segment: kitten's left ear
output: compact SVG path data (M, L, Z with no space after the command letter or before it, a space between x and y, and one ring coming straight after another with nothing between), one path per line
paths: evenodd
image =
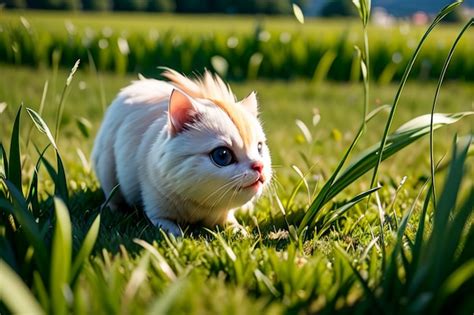
M248 111L255 116L259 115L258 114L258 106L257 102L256 93L253 91L244 99L239 103Z

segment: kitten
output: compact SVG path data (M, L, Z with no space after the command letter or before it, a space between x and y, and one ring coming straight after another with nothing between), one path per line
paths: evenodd
M229 86L224 83L221 78L206 71L203 77L192 80L168 68L163 74L170 82L141 78L122 90L107 111L95 141L92 157L96 173L106 195L109 196L114 186L120 185L110 204L112 208L117 208L124 202L131 206L143 206L145 213L153 224L175 235L181 235L180 225L199 223L209 228L226 223L237 224L233 215L234 209L250 202L260 196L271 177L271 160L264 133L258 117L256 96L254 92L241 101L237 101Z

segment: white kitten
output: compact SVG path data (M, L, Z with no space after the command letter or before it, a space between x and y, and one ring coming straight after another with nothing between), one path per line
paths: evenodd
M170 82L148 79L137 80L121 91L109 108L96 138L92 156L96 172L105 193L108 197L115 185L120 184L120 189L112 199L111 208L118 208L123 201L130 205L141 206L152 223L175 235L181 234L178 224L199 223L209 227L227 222L236 223L232 210L258 197L271 178L271 161L264 133L257 117L257 100L254 92L238 103L230 88L218 77L206 71L202 79L191 80L172 70L167 70L163 74Z

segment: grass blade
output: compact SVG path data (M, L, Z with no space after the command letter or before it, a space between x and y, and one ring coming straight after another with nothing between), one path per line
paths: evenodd
M21 279L7 264L0 260L0 277L2 280L3 284L8 284L8 289L6 285L0 285L0 299L8 308L12 313L23 314L45 314L45 313L29 289Z
M46 81L43 88L43 91L40 104L38 111L38 115L41 116L43 112L49 84L49 81ZM30 127L27 134L26 144L25 147L28 148L29 142L30 144L31 134L33 126L30 126Z
M437 304L440 305L448 297L455 292L465 283L470 279L474 278L474 259L471 259L464 264L460 267L455 270L445 281L440 289L441 294L437 300Z
M175 273L164 257L158 252L158 250L150 244L142 240L136 239L135 238L134 242L142 247L154 257L163 273L167 276L170 281L174 281L178 278L177 277Z
M432 191L433 204L436 209L436 194L435 187L436 189L435 178L435 169L434 154L433 150L434 146L433 141L433 118L435 109L440 91L446 72L451 60L458 43L462 37L469 27L473 25L474 18L471 18L465 25L455 40L447 56L440 75L439 78L434 97L431 112L430 135L430 164L432 185L433 193Z
M74 281L78 273L84 262L90 254L93 248L97 238L99 232L100 226L100 213L95 219L86 235L86 236L78 253L74 259L71 269L69 282L73 282Z
M27 206L26 201L20 192L12 183L5 179L5 183L9 191L11 196L14 201L12 205L5 200L0 199L0 207L5 210L16 219L21 226L26 238L33 247L35 251L33 256L36 262L37 266L41 273L41 274L46 276L48 273L46 268L48 263L46 246L45 246L43 237L33 216Z
M318 230L318 234L321 235L328 229L329 229L333 222L334 222L339 219L342 215L353 207L361 201L366 197L373 193L381 188L381 186L379 186L371 189L362 193L361 193L353 198L345 204L337 209L331 211L331 214L328 219L324 221L323 226L319 229ZM318 221L320 220L315 220Z
M379 143L370 147L357 156L351 164L339 175L339 173L348 157L362 134L364 126L362 125L352 143L329 180L325 184L308 209L299 226L299 232L312 221L324 204L334 197L345 188L355 181L378 164L378 157ZM429 133L431 119L430 115L423 115L413 119L399 127L397 130L388 137L388 145L384 146L383 160L401 150L421 137ZM434 130L446 125L452 124L465 117L474 114L474 112L463 112L452 114L434 114ZM367 120L374 116L369 114Z
M467 219L472 211L472 197L467 203L468 207L461 208L455 215L453 220L449 218L455 208L457 198L459 194L461 183L464 176L465 162L471 141L471 137L465 137L453 145L453 152L448 175L434 215L433 229L429 240L427 258L432 258L434 271L433 269L432 285L437 288L441 283L446 272L449 272L449 267L453 262L453 256L458 246L458 242ZM449 239L444 236L449 234ZM453 226L457 230L452 230Z
M147 312L148 315L156 315L169 314L172 306L176 299L183 293L186 288L188 284L184 279L179 279L171 284L157 300L152 304Z
M449 217L451 210L455 207L457 198L464 172L465 162L471 141L470 137L460 138L459 144L453 144L453 151L449 171L439 203L434 214L434 218L432 236L433 248L435 244L442 243L448 222Z
M380 144L379 149L376 151L379 152L377 161L375 165L371 181L371 185L370 188L374 186L377 179L377 175L379 167L383 159L385 147L388 139L388 134L392 124L397 107L400 97L409 75L420 51L425 41L428 37L431 32L440 22L443 18L461 4L461 2L454 2L444 7L439 14L438 14L422 37L417 46L405 70L400 83L399 87L395 96L391 110L388 117Z
M53 136L50 131L47 125L40 115L36 112L30 108L26 108L26 110L35 125L39 131L47 136L50 142L57 151L57 146Z
M430 132L430 127L431 115L422 115L411 120L403 125L387 138L387 143L384 147L383 155L383 161ZM378 143L361 153L341 174L335 181L332 187L327 199L331 199L350 184L363 175L378 164L379 160L379 156L378 152L380 147ZM442 127L456 122L463 118L474 114L474 112L462 112L453 114L434 114L434 130L438 129Z
M54 137L55 141L57 141L59 133L60 125L63 113L64 107L64 103L68 89L75 74L79 66L80 60L81 59L78 59L71 70L71 71L67 79L61 95L60 101L58 105L56 118L55 131Z
M71 225L69 213L63 201L56 197L54 199L56 222L53 239L51 254L50 292L51 296L51 303L53 314L67 314L67 306L64 291L68 286L70 277L71 265L72 243Z
M358 131L353 141L341 160L335 170L331 176L321 189L319 193L313 201L308 209L298 227L298 233L301 233L307 226L316 216L319 211L328 199L327 196L331 188L331 186L354 148L364 131L365 125L368 122L379 113L388 107L382 106L370 112L367 116L364 122Z
M1 156L3 165L3 171L4 172L0 173L0 177L3 176L6 178L9 178L9 174L8 176L9 170L9 165L6 151L2 143L0 143Z
M56 151L57 165L57 176L55 182L55 194L61 197L64 202L65 202L67 206L69 203L69 196L66 177L64 166L62 160L58 151Z
M14 123L12 133L10 145L10 149L8 163L9 167L7 175L7 179L16 187L17 187L19 191L23 196L22 189L22 169L21 165L20 142L20 130L19 132L20 124L20 118L21 114L22 106L20 106L17 113Z

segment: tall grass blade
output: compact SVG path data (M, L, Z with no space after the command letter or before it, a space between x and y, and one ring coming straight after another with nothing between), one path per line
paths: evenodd
M440 22L443 18L461 4L461 2L454 2L444 7L439 14L438 14L422 37L417 46L407 66L406 67L403 75L398 89L394 99L392 107L388 117L378 151L378 158L374 168L372 177L371 182L371 187L374 186L377 179L377 175L379 167L384 158L384 152L387 141L389 131L391 127L401 94L411 71L419 53L425 41L428 37L431 32Z
M416 231L415 242L412 251L412 257L411 270L418 270L419 264L422 254L424 242L425 224L426 217L430 202L432 191L431 186L427 192L423 205L422 212L419 218L417 232ZM408 296L413 295L418 289L419 283L412 280L408 286ZM423 271L422 269L421 272L426 272L426 267ZM420 269L417 273L420 274Z
M31 204L31 209L33 213L36 217L39 217L40 206L39 202L40 202L38 187L38 175L42 161L42 159L45 153L49 147L51 145L47 145L41 153L40 153L38 149L36 148L39 154L39 157L35 165L34 171L33 173L33 177L30 183L30 189L27 198L27 203Z
M37 270L36 269L33 273L33 286L36 293L38 297L38 299L41 304L43 308L43 309L48 310L50 306L50 302L48 293L45 285L43 280L41 276Z
M335 170L328 181L325 184L308 209L300 224L298 228L299 234L309 224L310 224L324 204L330 191L331 187L339 172L355 146L362 135L363 131L363 127L361 127L353 141Z
M318 231L318 234L321 235L325 232L331 227L332 223L339 219L341 216L353 207L360 202L366 197L373 193L381 188L381 186L377 186L379 187L375 187L356 196L342 206L337 209L331 211L332 214L327 216L329 217L325 220L322 226ZM314 220L317 221L319 220Z
M69 205L69 196L66 177L64 166L62 160L58 151L56 151L57 165L57 177L55 181L55 194L61 197L64 202L68 205Z
M3 165L3 170L1 174L0 172L0 177L10 178L9 177L8 173L9 169L9 166L7 154L5 149L2 143L0 143L1 156Z
M471 137L465 137L460 139L458 143L454 143L452 157L448 174L440 199L435 211L433 221L433 228L428 246L427 258L433 258L434 273L432 279L433 286L437 287L441 282L443 277L448 270L453 258L453 256L457 248L460 237L467 219L472 211L472 198L470 201L471 208L462 208L455 214L453 219L449 218L455 208L460 189L461 183L464 176L465 162L467 156L467 152L471 143ZM444 236L449 234L449 239ZM453 229L453 223L455 228Z
M470 137L460 138L459 143L453 143L453 149L452 158L447 178L445 182L444 188L435 212L433 220L433 228L432 235L433 249L435 244L442 243L448 222L451 211L455 206L462 179L464 174L465 162L471 141Z
M71 269L69 282L74 282L84 262L90 254L96 242L100 227L100 213L95 219L92 224L83 241L80 249L74 260Z
M352 150L364 131L362 125L354 140L336 169L329 180L325 184L317 196L308 209L299 226L300 231L313 220L323 205L352 183L358 179L375 166L378 161L378 155L379 143L363 151L339 176L339 173ZM430 129L430 115L423 115L413 119L401 126L387 138L388 143L384 149L383 156L384 160L394 154L428 133ZM453 114L434 114L434 130L446 125L452 124L465 117L474 114L474 112L462 112ZM368 119L374 116L369 114Z
M48 275L47 267L48 263L46 245L45 247L43 236L39 229L34 217L28 209L26 201L20 191L16 187L14 184L5 179L5 183L11 196L14 205L12 205L5 200L0 199L0 207L5 210L17 220L23 231L25 236L34 249L34 253L33 257L42 275Z
M2 284L0 287L0 300L6 305L10 312L20 314L36 314L40 315L45 313L29 289L21 279L4 261L0 260L0 277L2 280Z
M431 115L428 114L417 117L404 124L393 133L387 137L382 156L384 160L401 150L425 135L429 133L430 129ZM327 198L331 199L350 184L363 175L378 164L379 160L379 153L380 143L377 143L360 154L340 175L335 181ZM461 112L452 114L435 114L433 124L434 130L441 128L441 127L455 123L463 118L474 114L474 112Z
M460 40L469 27L471 27L474 21L474 18L471 18L465 25L461 31L456 38L447 56L440 75L436 89L431 110L431 114L430 135L430 164L432 184L433 193L432 191L433 203L435 209L436 207L436 195L435 172L434 150L433 135L433 117L435 109L438 99L442 83L443 83L445 76L447 70L455 50Z
M57 151L57 146L53 136L47 125L40 115L36 112L30 108L26 108L26 110L29 115L34 123L34 124L41 133L45 134L50 142Z
M14 123L11 137L10 148L8 163L9 169L8 168L7 178L14 186L18 188L19 192L23 195L22 190L22 168L21 164L20 141L20 120L21 112L23 105L21 105L18 110Z
M388 107L382 106L370 112L367 116L364 122L358 131L353 141L346 152L336 168L336 169L328 180L324 185L319 193L313 201L304 216L298 227L298 233L301 233L314 218L325 203L326 200L328 200L327 196L330 190L331 186L338 175L355 146L362 135L364 130L364 125L379 113Z
M70 276L71 266L72 244L71 223L69 213L63 201L55 196L54 200L56 223L54 231L51 253L50 291L52 312L55 314L67 314L67 305L64 293L68 287Z
M56 119L55 129L54 140L57 141L61 122L64 108L64 103L68 89L77 70L79 66L80 60L81 59L78 59L71 70L69 75L67 79L61 95L60 101L58 105Z
M49 83L49 81L46 81L44 85L43 90L42 96L39 109L38 110L38 115L41 117L42 114L44 109L44 106L47 94ZM25 146L27 149L31 138L31 134L33 126L30 126L30 127L27 134L26 144Z
M105 208L106 208L110 201L114 196L117 191L119 190L120 184L116 184L118 185L114 186L106 200L101 206L100 211L101 214Z

